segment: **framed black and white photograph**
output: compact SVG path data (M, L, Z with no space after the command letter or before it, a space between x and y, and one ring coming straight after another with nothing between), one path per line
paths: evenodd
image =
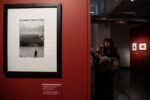
M147 50L147 44L145 43L139 43L139 50L143 51Z
M61 44L62 40L61 33L62 35L61 22L61 16L61 4L8 4L4 5L4 58L4 72L7 77L42 77L61 78L62 76L62 48Z
M132 43L132 51L137 51L137 43Z

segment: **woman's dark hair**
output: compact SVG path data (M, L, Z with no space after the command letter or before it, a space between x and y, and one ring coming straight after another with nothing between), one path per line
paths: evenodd
M103 44L102 48L101 46L100 49L100 55L103 56L107 53L105 52L109 52L111 54L113 51L114 53L114 46L112 38L105 38ZM104 44L105 42L109 42L110 43L110 47L108 48L106 48Z
M110 47L113 47L114 46L112 38L105 38L104 40L104 44L105 42L109 42L110 43Z

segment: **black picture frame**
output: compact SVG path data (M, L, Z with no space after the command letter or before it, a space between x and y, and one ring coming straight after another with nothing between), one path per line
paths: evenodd
M62 6L59 2L58 4L5 4L4 7L4 14L3 19L4 17L3 28L4 31L3 36L3 64L4 68L3 66L5 76L9 78L62 78ZM8 68L9 67L8 64L8 10L11 9L29 9L31 8L57 8L57 72L44 72L38 71L40 72L24 71L9 71ZM51 12L46 12L49 13Z

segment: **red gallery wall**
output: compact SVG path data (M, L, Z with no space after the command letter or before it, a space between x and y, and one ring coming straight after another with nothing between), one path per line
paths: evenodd
M129 48L132 48L132 43L137 43L137 51L133 51L132 49L130 50L131 56L130 55L131 59L131 71L134 72L141 74L145 76L150 76L149 71L150 73L150 25L144 25L136 27L132 29L131 28L130 38L130 42L131 46L130 44L131 47ZM139 50L139 44L141 43L146 43L147 45L147 50Z
M50 96L44 96L42 93L42 85L43 83L52 84L62 84L62 100L89 100L90 98L90 76L89 78L90 72L89 55L90 47L88 47L90 42L90 27L89 6L89 1L91 0L0 0L0 53L0 100L52 100ZM19 4L22 3L62 3L62 77L61 79L39 78L6 78L4 74L3 73L3 5L6 4Z

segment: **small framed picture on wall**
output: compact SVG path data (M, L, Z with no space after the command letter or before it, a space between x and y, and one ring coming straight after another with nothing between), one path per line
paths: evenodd
M62 33L61 24L61 14L61 4L8 4L4 5L4 35L3 33L4 39L4 71L6 76L9 77L40 77L57 78L61 78L62 76L62 48L61 44L62 40L61 33Z
M139 50L147 50L147 44L145 43L139 43Z
M137 51L137 43L132 43L132 51Z

